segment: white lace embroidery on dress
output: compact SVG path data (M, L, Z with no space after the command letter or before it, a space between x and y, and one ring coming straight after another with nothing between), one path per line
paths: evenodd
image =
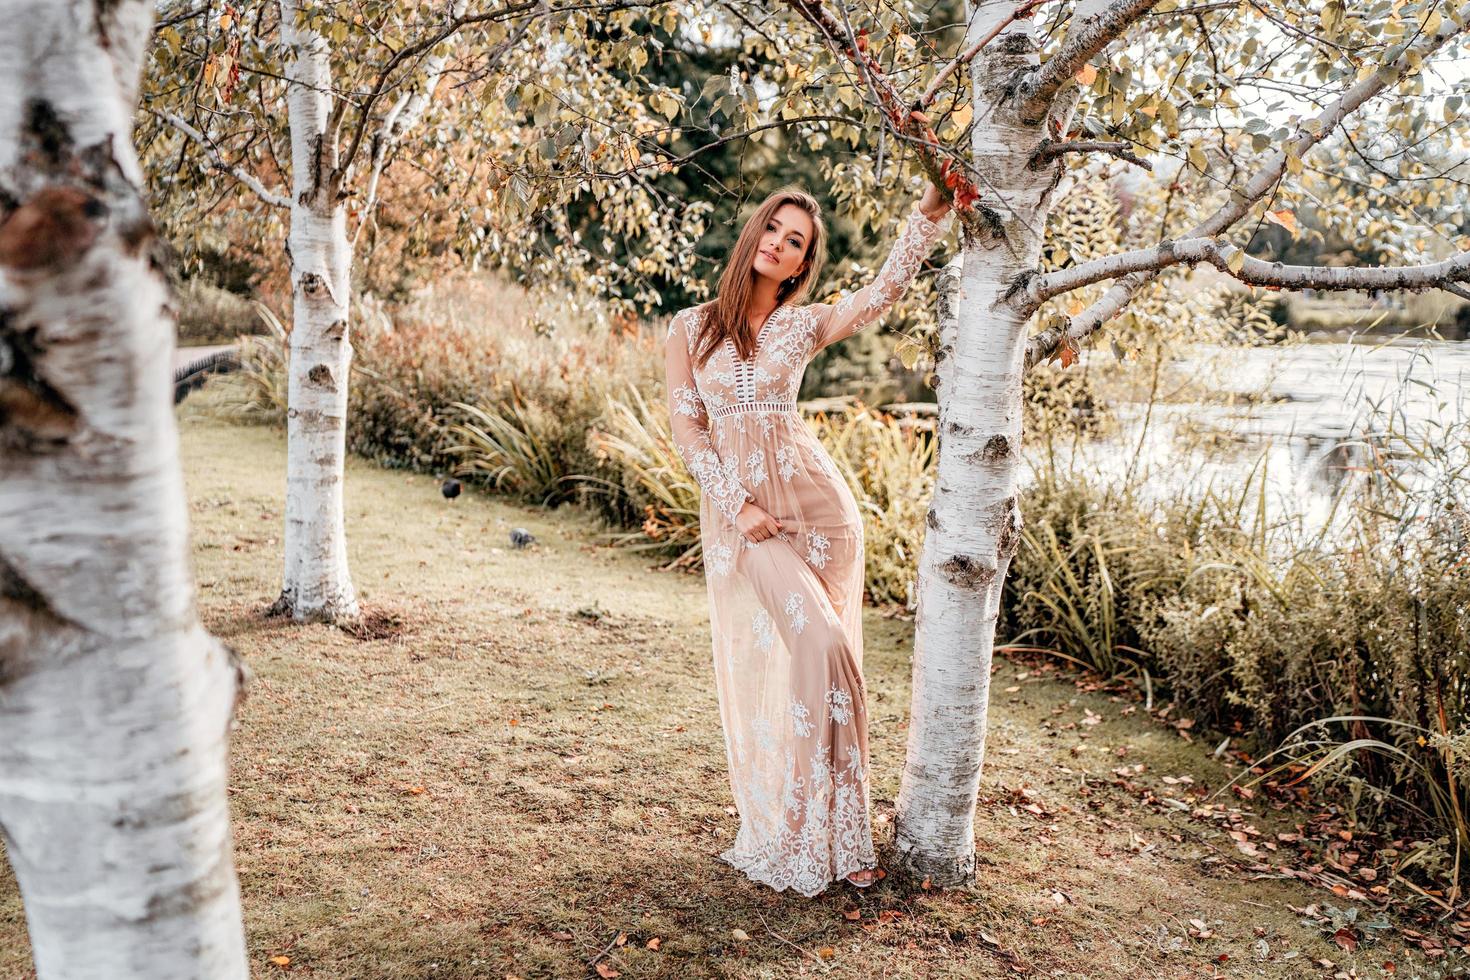
M733 551L729 545L722 542L714 545L706 554L705 559L706 565L710 571L717 575L724 576L730 573L733 556Z
M848 692L834 685L827 693L826 700L831 717L839 724L848 724L852 718L852 697Z
M806 558L811 565L821 568L825 567L829 558L830 539L825 535L815 530L808 530L807 535L808 552Z
M779 474L784 481L789 482L796 472L797 454L795 448L789 445L784 445L777 448L776 457Z
M785 610L790 620L790 627L793 633L800 634L808 623L804 608L805 597L798 592L790 592L785 604Z
M767 478L764 453L759 450L754 450L747 456L746 463L750 488L759 487Z
M758 607L752 622L756 648L768 652L772 649L776 637L775 622L764 607Z
M792 697L790 709L795 733L799 737L805 738L811 736L815 726L808 720L809 712L804 703Z

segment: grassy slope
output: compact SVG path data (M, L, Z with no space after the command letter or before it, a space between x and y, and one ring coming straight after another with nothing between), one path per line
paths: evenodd
M211 629L243 652L255 676L233 743L233 823L254 973L282 973L269 957L290 956L289 973L326 978L595 977L587 962L611 946L604 963L629 977L939 976L1168 977L1332 975L1314 960L1376 976L1384 960L1409 961L1396 942L1344 953L1287 909L1324 899L1301 885L1226 874L1229 839L1182 816L1162 817L1106 782L1120 765L1144 766L1137 780L1177 794L1161 777L1188 773L1214 788L1224 774L1205 752L1115 700L1001 661L978 825L981 871L976 888L903 896L888 881L861 893L843 885L812 901L751 884L715 858L735 832L712 678L702 578L648 570L640 557L593 546L584 515L537 511L474 495L444 502L433 480L350 462L347 493L351 561L364 604L374 612L375 639L263 620L258 613L278 588L284 449L279 434L186 416L183 432L202 611ZM912 625L871 614L867 626L875 795L882 841L888 841L903 749ZM0 861L0 977L29 976L24 923L13 880ZM511 551L507 531L518 524L538 535L535 549ZM1210 923L1210 939L1187 936L1191 917ZM1048 816L1027 813L1024 786Z

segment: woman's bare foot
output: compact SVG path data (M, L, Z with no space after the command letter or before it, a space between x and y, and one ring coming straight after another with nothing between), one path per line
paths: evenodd
M866 887L872 884L877 878L877 873L876 869L864 869L850 873L846 876L846 880L850 883L858 887Z

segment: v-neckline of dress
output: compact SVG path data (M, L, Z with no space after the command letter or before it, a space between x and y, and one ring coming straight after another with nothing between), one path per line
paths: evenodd
M758 357L762 340L778 313L790 304L786 302L782 302L775 307L765 320L757 334L753 347L752 354L748 360L740 358L738 350L731 339L727 336L724 343L728 346L732 358L736 363L752 364Z

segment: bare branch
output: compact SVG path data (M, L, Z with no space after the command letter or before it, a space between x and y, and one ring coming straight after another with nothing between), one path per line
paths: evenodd
M916 158L929 179L945 198L952 203L958 221L977 236L986 233L985 219L974 205L979 195L973 184L955 165L955 157L941 144L926 115L916 105L912 108L905 105L889 82L880 65L866 50L866 30L855 37L835 21L824 8L822 0L786 0L798 13L815 26L833 51L848 58L857 66L877 98L883 115L899 137L917 137ZM941 159L942 152L948 159Z
M217 146L202 133L174 113L149 108L149 113L172 126L201 147L217 170L229 174L254 193L264 202L272 206L288 208L292 205L289 197L284 194L270 190L256 177L238 165L231 165L225 161Z
M1152 165L1131 151L1130 144L1125 141L1110 141L1088 140L1059 142L1046 138L1038 148L1027 165L1031 168L1038 168L1057 156L1071 152L1098 152L1111 154L1147 170L1152 170Z
M457 2L452 10L461 12L456 16L452 15L443 27L417 43L406 45L389 58L378 74L373 87L361 104L358 118L346 151L340 159L333 177L334 183L340 183L352 165L371 121L371 111L376 102L382 95L395 70L402 64L427 52L469 26L508 19L534 11L545 13L550 11L543 0L531 0L522 3L512 4L494 11L467 15L462 13L465 4Z
M1285 172L1289 158L1304 159L1307 153L1322 141L1351 113L1429 60L1430 56L1465 28L1456 18L1467 19L1463 9L1446 16L1437 31L1422 43L1405 49L1393 62L1380 65L1377 70L1353 83L1328 109L1298 125L1296 134L1264 162L1261 168L1241 191L1233 191L1228 202L1189 232L1186 238L1215 237L1248 213L1255 204L1270 193ZM1132 272L1114 284L1101 299L1079 314L1035 334L1028 343L1026 361L1028 367L1052 355L1065 339L1075 347L1126 306L1135 294L1158 274L1155 270Z
M1026 306L1033 309L1048 299L1088 284L1142 270L1160 271L1174 265L1209 264L1249 285L1292 289L1347 290L1414 290L1440 288L1470 280L1470 250L1439 262L1410 266L1306 266L1269 262L1243 254L1235 245L1212 237L1163 242L1151 248L1122 253L1030 278L1017 290L1026 296Z
M1035 123L1044 117L1053 99L1062 86L1084 68L1091 59L1111 42L1120 36L1154 6L1159 0L1118 0L1105 10L1082 18L1072 25L1057 51L1043 64L1024 78L1018 88L1019 115L1024 122Z

